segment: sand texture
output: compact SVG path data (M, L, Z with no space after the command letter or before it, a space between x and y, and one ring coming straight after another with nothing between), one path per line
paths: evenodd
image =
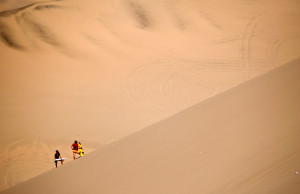
M104 185L97 183L104 193L140 192L147 193L221 192L226 191L239 192L274 191L272 188L288 192L287 186L296 183L293 175L299 157L296 149L297 127L296 118L299 105L297 101L298 79L293 75L299 73L297 65L300 54L300 4L298 0L275 1L269 0L106 0L0 0L0 140L1 144L0 175L0 191L6 190L37 176L43 186L43 177L54 177L57 172L61 177L70 178L75 167L79 165L83 176L90 172L92 179L87 178L83 184L95 185L95 181L102 180ZM87 156L73 163L70 146L75 139L82 141ZM66 159L65 166L54 169L53 156L57 148ZM50 182L52 186L60 188L64 184L69 184L68 180L56 179L62 183ZM265 188L260 184L273 182ZM145 170L134 169L135 164ZM23 188L30 189L32 182ZM274 69L276 73L266 74ZM96 192L92 185L90 192ZM136 182L139 178L145 182ZM93 163L99 163L99 168ZM144 164L149 170L144 169Z
M298 193L300 189L299 181L300 175L295 174L300 168L300 122L298 118L300 111L300 82L299 78L300 66L300 59L290 64L285 65L267 74L232 89L172 116L134 134L109 145L90 154L84 158L71 163L58 170L53 170L15 187L3 193L53 193L59 191L65 193L220 193Z

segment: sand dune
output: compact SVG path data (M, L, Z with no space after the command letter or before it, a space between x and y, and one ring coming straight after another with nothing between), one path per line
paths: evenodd
M19 139L8 144L0 151L1 155L6 157L0 158L0 166L1 170L0 173L1 177L0 181L0 185L3 189L11 187L38 175L46 172L55 167L53 160L56 148L59 150L63 157L67 159L64 164L70 163L73 159L70 153L70 143L74 139L52 138L46 137L42 138L36 137L24 137L23 139ZM90 141L88 145L85 145L85 138L78 138L83 144L85 153L88 154L94 150L95 148L101 146L97 142L92 145Z
M200 1L156 0L150 1L122 0L100 1L92 0L67 0L63 1L33 0L10 0L0 2L0 140L3 146L0 152L5 157L0 163L0 190L6 189L19 183L53 168L53 162L49 160L57 148L62 150L65 157L71 158L70 145L74 139L83 139L85 145L89 150L93 150L105 144L110 143L194 105L292 60L299 58L300 32L299 17L300 3L295 0L288 0L283 2L267 0L253 1L236 0L214 1ZM32 153L23 155L28 148ZM31 157L38 154L39 161Z
M206 193L296 193L300 192L299 176L294 173L300 170L300 153L299 149L300 125L298 117L300 113L300 81L298 75L300 71L300 60L297 60L203 102L155 124L128 137L107 146L90 154L83 159L70 163L63 168L51 171L2 193L52 193L57 191L67 193Z

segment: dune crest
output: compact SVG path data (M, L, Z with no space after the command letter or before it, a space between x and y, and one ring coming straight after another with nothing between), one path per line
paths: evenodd
M0 165L4 176L0 176L0 191L53 168L53 160L49 161L57 147L65 144L66 157L70 157L69 144L80 136L85 138L85 145L95 148L101 145L111 143L187 108L293 60L299 58L300 32L300 5L298 0L277 1L265 0L254 1L236 0L212 1L178 0L155 0L149 1L127 0L69 0L59 1L37 0L1 0L0 5L0 124L0 140L3 144L2 150L13 154L5 156ZM22 155L26 148L36 151L42 159L37 163ZM31 162L43 167L33 168ZM17 142L18 147L9 146ZM38 149L41 144L44 151ZM50 146L50 140L55 140Z
M300 59L295 61L205 101L157 123L128 137L107 146L92 153L85 158L69 164L58 170L53 170L8 190L3 193L54 193L58 188L61 192L114 193L249 193L297 193L300 189L298 175L294 173L300 170L300 153L299 149L300 125L298 117L300 113L300 83L298 74L300 70ZM81 182L78 186L74 187L74 182Z

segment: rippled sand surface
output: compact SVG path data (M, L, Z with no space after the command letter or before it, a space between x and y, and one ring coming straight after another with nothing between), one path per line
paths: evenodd
M299 58L300 32L299 17L300 3L295 0L288 0L283 2L266 0L252 1L237 0L214 1L188 1L155 0L151 1L121 0L103 1L90 0L40 1L10 0L0 2L0 126L3 158L1 162L0 190L6 189L47 171L54 167L51 157L56 149L62 150L65 157L71 158L70 145L76 139L81 140L88 149L93 150L105 144L111 143L214 96L295 59Z

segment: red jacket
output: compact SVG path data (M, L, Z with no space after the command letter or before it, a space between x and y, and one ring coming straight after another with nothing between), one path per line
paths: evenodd
M73 151L74 150L78 151L78 143L73 143L71 147Z

